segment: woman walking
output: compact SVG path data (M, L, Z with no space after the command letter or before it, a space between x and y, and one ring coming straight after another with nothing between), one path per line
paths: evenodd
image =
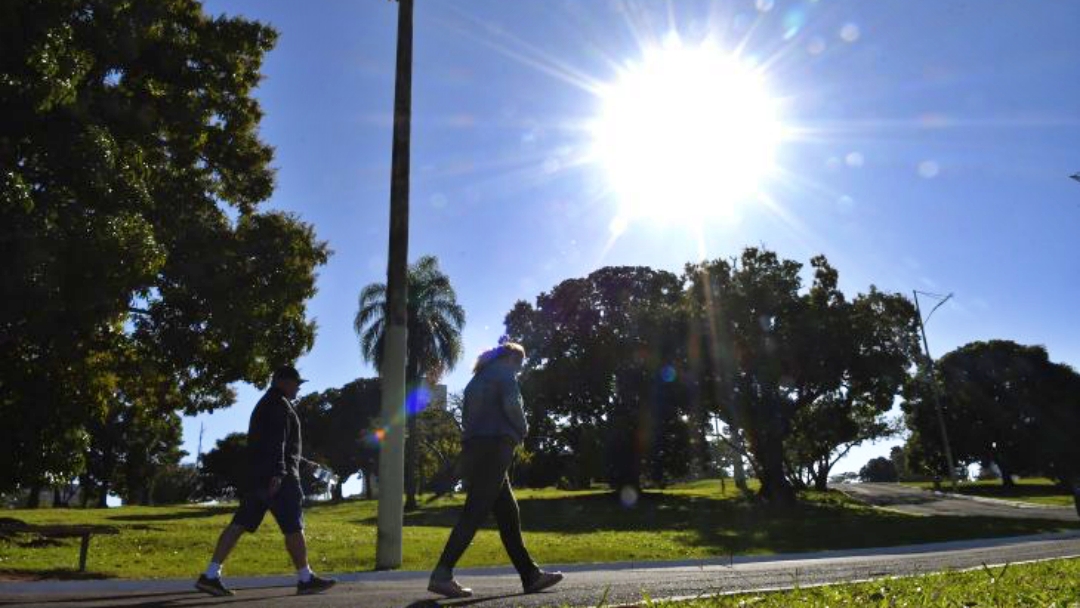
M521 444L528 431L517 376L525 359L525 350L520 344L508 342L479 355L473 370L474 375L465 390L462 411L463 440L462 463L467 495L464 507L430 579L428 590L445 597L458 598L471 596L473 591L460 585L453 577L453 569L489 513L494 512L503 545L520 577L525 593L536 593L557 584L564 578L560 572L545 572L538 567L525 548L521 534L520 513L508 476L515 448Z

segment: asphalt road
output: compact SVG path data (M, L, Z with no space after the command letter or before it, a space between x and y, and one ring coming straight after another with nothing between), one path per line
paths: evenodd
M342 575L340 585L323 596L295 597L293 583L287 576L228 580L239 593L233 598L212 598L192 590L193 581L82 581L27 583L0 583L0 605L75 607L128 606L180 607L234 604L297 606L360 606L380 608L455 606L501 607L506 606L596 606L605 598L607 606L638 602L645 594L654 599L762 590L867 579L1065 557L1080 557L1080 531L1062 534L795 555L656 563L580 565L564 567L568 577L560 586L541 594L523 596L516 576L510 568L459 570L458 578L478 594L469 600L437 600L425 591L427 572L358 573ZM1076 522L1078 516L1072 508L1014 506L1008 503L955 498L892 484L849 484L840 489L861 500L886 508L921 515L1017 517Z
M972 516L1036 519L1076 522L1080 519L1074 507L1058 507L1035 505L990 499L966 497L962 498L896 484L884 483L838 484L835 488L858 500L876 506L915 515Z

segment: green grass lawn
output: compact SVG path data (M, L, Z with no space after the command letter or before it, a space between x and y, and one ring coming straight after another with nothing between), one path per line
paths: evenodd
M1020 479L1013 488L1004 488L999 480L993 480L966 482L961 482L958 486L958 492L965 495L969 495L1018 501L1050 506L1065 506L1070 507L1074 505L1072 494L1063 490L1051 480L1042 478ZM905 482L903 484L926 489L933 489L933 482ZM941 484L942 491L951 492L950 484L946 481Z
M739 497L730 484L723 494L718 481L706 481L645 493L633 507L626 507L605 491L525 490L518 492L527 545L541 563L579 563L636 560L659 560L868 547L1036 533L1080 527L1053 521L977 518L912 517L864 507L837 493L805 493L799 506L789 511L772 511ZM102 510L61 509L9 510L0 514L33 525L107 524L121 529L118 535L93 538L87 567L91 576L142 578L193 576L205 566L220 530L229 522L233 505L216 506L130 507ZM376 531L376 502L358 500L310 507L305 514L313 569L325 572L363 571L373 568ZM77 539L48 541L26 534L0 539L0 571L13 575L72 576L78 557ZM457 516L463 496L442 498L405 517L404 569L425 570L433 566ZM229 575L273 574L292 571L275 524L269 515L257 534L244 536L226 567ZM461 566L503 565L508 562L491 521L462 559Z
M683 602L641 604L670 606L674 608L716 608L737 607L772 608L818 608L852 606L865 607L920 606L978 607L987 606L1036 606L1046 608L1080 608L1080 559L1065 559L1034 563L903 578L883 579L864 583L816 587L783 592L742 594Z

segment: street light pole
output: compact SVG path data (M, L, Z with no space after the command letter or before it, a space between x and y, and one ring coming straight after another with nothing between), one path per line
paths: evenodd
M405 397L405 379L407 332L407 273L409 196L413 14L413 0L399 0L392 163L391 200L386 306L387 324L381 368L381 412L384 430L380 448L378 513L378 529L376 547L376 569L389 569L402 565L402 553Z
M936 414L942 438L952 489L954 493L958 490L958 485L954 461L943 414L938 385L934 377L934 362L930 354L924 323L918 299L919 291L913 290L917 314L927 361L927 371L934 401ZM951 293L943 299L931 310L930 315L939 307L952 297Z

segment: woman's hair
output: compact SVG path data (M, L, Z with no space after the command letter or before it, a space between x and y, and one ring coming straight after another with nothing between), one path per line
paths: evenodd
M496 361L509 358L512 356L517 356L524 360L525 356L525 348L520 344L507 341L494 348L485 351L479 355L474 365L473 370L474 375L489 364Z

